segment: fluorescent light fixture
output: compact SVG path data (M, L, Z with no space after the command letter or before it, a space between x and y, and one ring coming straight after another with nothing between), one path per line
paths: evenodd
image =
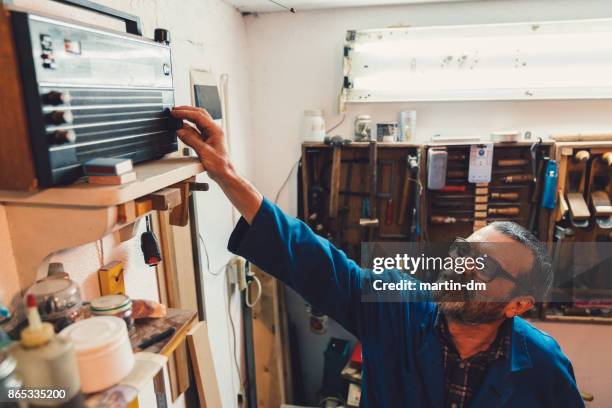
M463 100L595 99L612 97L612 19L574 21L410 28L399 28L348 32L344 70L346 78L343 96L347 102L438 101Z

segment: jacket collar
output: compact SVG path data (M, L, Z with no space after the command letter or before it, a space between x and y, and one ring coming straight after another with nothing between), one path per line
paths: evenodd
M511 359L510 370L512 372L516 372L534 367L533 366L527 346L526 335L525 331L528 323L523 319L519 317L514 317L512 320L512 335L510 359Z

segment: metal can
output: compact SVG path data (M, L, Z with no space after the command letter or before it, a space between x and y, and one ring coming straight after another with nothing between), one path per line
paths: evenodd
M115 295L108 295L97 298L91 301L90 308L93 315L98 316L113 316L121 318L124 320L129 331L134 326L134 322L132 310L132 301L128 296L121 294Z

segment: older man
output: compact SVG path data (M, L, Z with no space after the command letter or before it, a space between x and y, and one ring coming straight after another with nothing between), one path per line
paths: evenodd
M487 283L487 295L498 300L469 299L467 295L441 291L434 296L435 301L376 302L363 301L362 295L371 289L373 281L397 282L406 278L397 270L388 270L379 275L361 268L328 241L316 235L302 222L286 215L236 172L227 154L223 132L204 110L191 107L178 107L172 111L173 117L190 121L194 126L185 124L177 135L196 151L210 177L217 182L242 216L230 239L229 248L293 288L318 309L329 315L359 338L363 346L362 407L582 407L583 403L575 383L572 367L555 340L519 317L532 307L536 293L545 293L550 287L551 277L550 262L541 244L527 231L514 223L495 223L476 232L467 239L456 241L451 248L454 256L484 256L486 261L483 269L473 268L464 276Z

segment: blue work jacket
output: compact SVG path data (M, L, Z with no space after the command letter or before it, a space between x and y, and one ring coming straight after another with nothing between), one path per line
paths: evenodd
M240 220L230 238L227 249L245 258L291 287L318 309L330 316L362 341L363 353L362 407L443 407L445 394L441 344L434 326L438 306L432 301L375 302L362 300L363 290L375 280L396 281L403 277L398 271L387 271L379 276L361 268L327 240L313 233L311 229L301 221L287 215L265 198L250 226L244 219ZM577 388L571 364L554 339L521 318L515 317L512 321L511 349L509 358L498 359L491 364L477 394L473 398L470 407L573 407L584 407Z

